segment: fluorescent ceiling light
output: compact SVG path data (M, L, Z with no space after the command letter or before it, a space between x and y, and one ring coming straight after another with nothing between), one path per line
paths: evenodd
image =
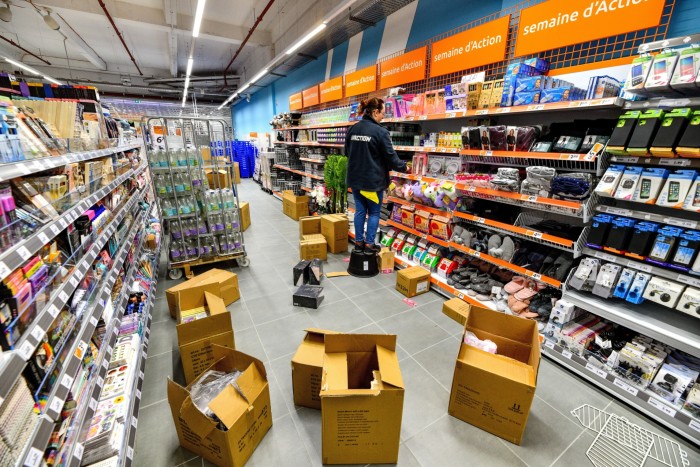
M185 107L186 99L186 95L187 94L183 95L183 98L181 103L181 107Z
M239 88L237 92L240 93L249 88L250 87L250 83L248 83L243 86L244 87Z
M326 24L322 23L304 37L289 49L286 53L288 55L292 54L303 45L310 40L324 29L326 28Z
M193 58L188 58L186 73L186 75L188 78L191 74L192 69L193 65Z
M198 2L195 15L193 28L192 32L192 36L196 38L199 34L200 29L206 0L198 0Z
M184 96L186 96L190 81L190 77L188 76L186 76L184 84L183 93Z
M33 74L41 76L42 74L38 71L32 68L21 63L5 57L4 59L9 63L20 68L25 70Z
M63 83L48 76L44 75L43 74L43 79L57 85L63 85Z
M252 83L256 82L268 73L269 69L267 68L266 68L262 70L251 80L250 79L250 83Z

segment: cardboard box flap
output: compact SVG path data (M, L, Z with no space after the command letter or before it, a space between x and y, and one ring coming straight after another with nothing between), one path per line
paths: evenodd
M397 388L404 388L404 384L403 381L397 356L394 351L390 351L383 347L378 345L376 348L380 375L382 383L387 383Z
M191 398L187 397L180 407L180 418L187 420L187 425L191 431L192 431L201 438L205 438L209 433L216 429L217 422L215 422L202 413L194 404Z
M325 335L329 334L337 334L337 332L333 331L314 328L305 329L306 333L304 340L300 345L292 359L292 363L297 363L307 365L311 365L319 367L323 365L324 346Z
M188 310L206 305L205 300L205 292L209 292L217 297L220 292L220 287L219 283L206 283L191 287L184 290L177 291L177 302L178 310Z
M183 403L189 396L189 391L168 377L167 380L167 395L169 403L172 407L181 407Z
M234 349L214 344L212 344L212 350L215 361L211 368L221 371L230 371L237 370L242 371L247 368L251 363L255 365L259 374L265 382L267 378L266 370L263 363L258 359Z
M200 319L186 323L176 325L176 331L178 338L178 343L181 347L186 344L204 339L211 336L233 331L230 313L224 307L224 313L215 314L203 319Z
M222 298L214 294L207 290L205 290L204 293L208 309L210 315L215 315L219 314L228 313L225 303Z
M316 328L308 328L304 330L307 333L303 341L312 342L318 342L323 343L325 340L325 335L330 334L336 334L340 333L336 331L327 330Z
M459 353L458 361L487 372L505 377L512 381L531 387L534 389L536 385L536 374L535 370L532 366L502 355L492 354L471 346L463 345Z
M486 308L471 306L468 312L467 326L477 328L495 334L501 334L504 329L507 329L507 336L511 339L528 344L532 343L533 332L537 330L537 322L532 320L528 320L515 316L508 315L491 310Z
M208 406L224 424L229 430L241 416L251 408L251 405L264 386L265 382L257 370L257 368L252 362L244 372L240 375L235 384L237 388L229 384L225 388L219 395L210 402Z
M347 390L349 384L348 381L348 374L347 353L340 353L327 354L324 356L323 369L323 385L320 392L335 390Z
M345 352L349 351L362 352L370 352L374 351L376 346L381 346L392 352L396 350L396 335L380 334L330 334L325 336L325 345L326 353Z

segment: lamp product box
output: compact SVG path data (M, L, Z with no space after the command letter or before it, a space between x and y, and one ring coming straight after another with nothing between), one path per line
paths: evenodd
M208 408L217 419L211 418L203 413L195 404L191 391L198 385L205 382L201 377L185 387L168 378L168 400L180 445L216 465L223 466L243 467L272 426L272 417L269 387L265 367L261 361L244 353L231 349L214 345L213 350L215 361L206 369L229 374L237 371L242 372L237 380L237 388L229 384L208 404Z
M313 328L305 329L306 335L297 349L291 361L293 392L294 405L321 410L321 402L320 395L325 347L324 343L326 335L338 333L334 331Z
M399 270L397 274L396 289L404 295L410 298L411 297L428 292L430 288L430 271L420 266L414 266Z
M462 338L456 363L449 403L448 413L452 416L516 444L521 444L535 392L540 360L540 348L538 327L536 322L478 307L470 306L466 315L464 334L471 332L481 339L489 339L497 345L497 353L493 354L466 344Z
M395 464L398 459L404 396L404 384L396 352L396 335L327 334L324 341L325 349L320 397L322 409L322 464Z
M177 298L179 293L201 285L216 284L219 289L208 289L215 295L222 298L226 307L240 298L240 293L238 283L237 275L231 272L214 268L166 290L166 298L171 316L176 319L177 313Z

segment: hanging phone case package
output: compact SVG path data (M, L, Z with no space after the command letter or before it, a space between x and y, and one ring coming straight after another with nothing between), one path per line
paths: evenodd
M679 108L673 110L665 115L651 145L650 152L654 157L675 157L674 150L681 138L688 124L692 112L690 108Z
M621 178L615 193L614 198L622 200L631 200L635 192L642 173L642 167L631 166L626 168Z
M642 172L641 176L632 199L632 201L648 204L655 204L665 180L668 176L669 172L667 169L657 168L645 168Z
M693 47L681 51L680 56L678 60L678 64L674 70L670 83L672 88L681 92L694 92L695 85L698 75L698 70L700 67L700 47Z
M700 214L700 178L696 178L688 192L686 199L683 205L683 209L688 211L699 212Z
M631 68L625 83L625 91L631 91L643 89L646 80L652 65L653 59L651 56L646 55L638 57L633 60Z
M610 165L600 180L595 190L598 195L608 197L612 197L618 186L626 167L623 165Z
M700 157L700 111L695 111L692 116L676 148L676 154L681 157Z
M670 174L663 188L656 204L659 206L663 206L675 208L682 208L691 186L695 180L697 175L695 171L691 170L679 170Z
M671 90L671 79L679 58L678 52L674 51L668 51L656 55L645 83L645 90L658 95L668 94Z

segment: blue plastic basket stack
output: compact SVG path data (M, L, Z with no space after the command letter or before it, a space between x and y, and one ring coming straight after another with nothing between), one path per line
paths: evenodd
M247 141L241 141L236 140L232 141L226 141L225 154L230 157L239 164L240 178L248 178L253 177L255 165L255 160L257 153L257 148L251 143Z

